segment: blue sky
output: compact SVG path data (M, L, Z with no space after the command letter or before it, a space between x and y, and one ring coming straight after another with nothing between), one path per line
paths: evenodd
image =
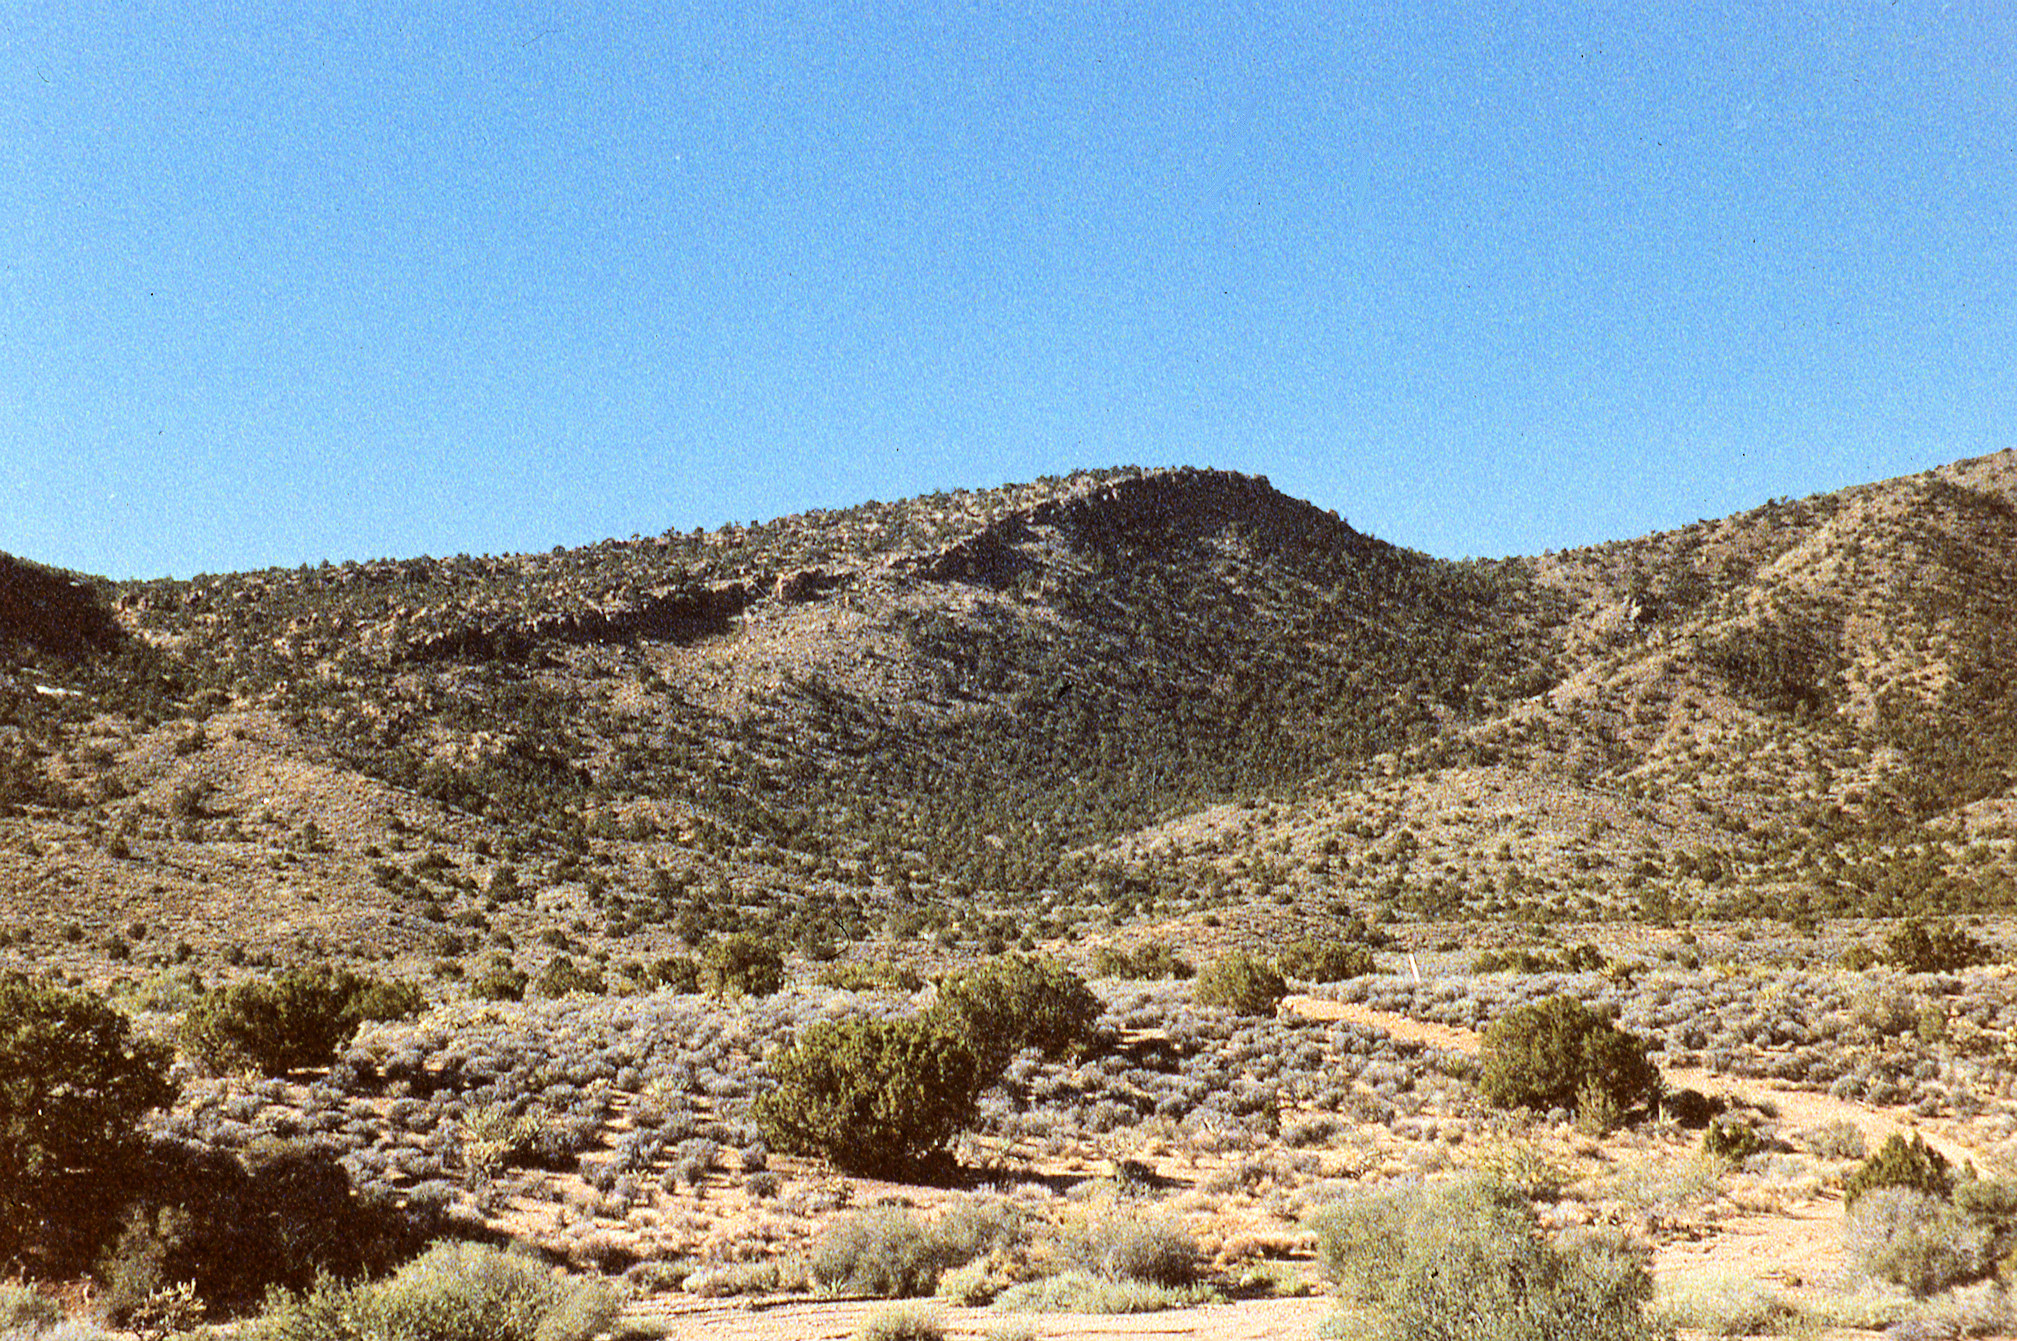
M0 550L109 576L183 574L347 558L534 550L1122 463L1215 465L1257 473L1387 539L1447 556L1522 553L1630 535L2017 445L2017 8L1835 0L1806 5L885 6L410 7L0 6Z

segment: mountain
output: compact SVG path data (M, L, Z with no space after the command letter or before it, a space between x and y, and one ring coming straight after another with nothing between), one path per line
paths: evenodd
M1822 917L2008 908L2012 899L2017 457L2008 453L1588 549L1494 562L1448 562L1391 546L1254 478L1207 470L1116 470L539 554L388 561L121 584L0 560L0 950L83 974L318 953L439 959L572 951L643 961L717 929L767 927L816 959L891 938L932 953L1085 935L1271 936L1360 914L1402 930L1699 917Z

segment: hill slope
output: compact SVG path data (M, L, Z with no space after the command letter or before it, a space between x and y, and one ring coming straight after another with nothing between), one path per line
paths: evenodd
M1137 920L1267 926L1343 915L1547 921L1597 916L1790 915L2009 905L2011 763L2017 730L2011 639L2017 469L2007 454L1629 541L1506 563L1450 563L1392 547L1256 480L1220 472L1121 470L537 555L386 561L114 586L0 559L0 885L23 933L57 907L76 932L41 951L88 969L109 951L162 960L335 948L379 954L610 948L644 959L715 928L769 924L811 952L890 931L956 948Z

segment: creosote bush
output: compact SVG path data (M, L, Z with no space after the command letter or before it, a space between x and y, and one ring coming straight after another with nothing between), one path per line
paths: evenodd
M966 1204L928 1222L900 1207L875 1207L835 1219L815 1242L807 1272L818 1285L838 1293L879 1295L885 1297L916 1297L934 1293L943 1275L1017 1239L1023 1230L1020 1218L1008 1210Z
M1313 1216L1321 1260L1346 1296L1370 1309L1373 1335L1383 1341L1651 1341L1657 1332L1643 1312L1653 1288L1644 1253L1619 1235L1590 1233L1556 1243L1542 1234L1526 1198L1512 1188L1486 1180L1466 1180L1427 1190L1412 1188L1353 1198Z
M265 1313L245 1330L252 1341L530 1341L582 1341L608 1330L617 1318L618 1300L600 1279L561 1280L535 1258L468 1243L440 1243L382 1282L346 1285L326 1276L302 1295L274 1295Z
M1619 1116L1650 1107L1658 1098L1662 1084L1657 1069L1647 1058L1647 1043L1640 1037L1616 1027L1571 997L1557 995L1537 1005L1519 1007L1502 1016L1487 1030L1482 1047L1479 1087L1489 1101L1502 1107L1587 1109L1600 1104L1614 1107Z
M1234 951L1219 957L1198 974L1194 988L1194 997L1198 1004L1222 1008L1244 1015L1272 1015L1287 992L1287 986L1280 972L1261 957L1242 951Z
M417 987L321 965L291 969L271 979L254 979L207 991L185 1014L178 1040L186 1053L218 1072L252 1070L275 1074L329 1064L366 1020L404 1018L418 1013L425 1003Z

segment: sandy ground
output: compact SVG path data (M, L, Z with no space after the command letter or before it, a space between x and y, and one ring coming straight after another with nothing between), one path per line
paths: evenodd
M1768 1213L1739 1215L1720 1222L1712 1235L1662 1244L1654 1256L1655 1276L1668 1286L1715 1280L1753 1281L1792 1293L1835 1287L1843 1277L1840 1197L1829 1193ZM1224 1338L1231 1341L1313 1337L1338 1306L1328 1297L1257 1300L1131 1316L1025 1313L957 1308L920 1300L906 1306L928 1311L953 1338ZM629 1314L675 1341L845 1341L859 1334L866 1321L893 1306L887 1301L696 1299L674 1296L639 1302ZM1846 1121L1861 1131L1872 1148L1893 1132L1919 1132L1952 1160L1983 1159L1953 1125L1922 1122L1909 1113L1878 1108L1772 1082L1731 1078L1678 1067L1665 1072L1669 1084L1770 1108L1795 1129ZM1481 1040L1474 1032L1409 1019L1352 1003L1295 996L1286 1005L1311 1019L1355 1022L1428 1045L1475 1055ZM1871 1333L1825 1332L1816 1338L1866 1338Z

